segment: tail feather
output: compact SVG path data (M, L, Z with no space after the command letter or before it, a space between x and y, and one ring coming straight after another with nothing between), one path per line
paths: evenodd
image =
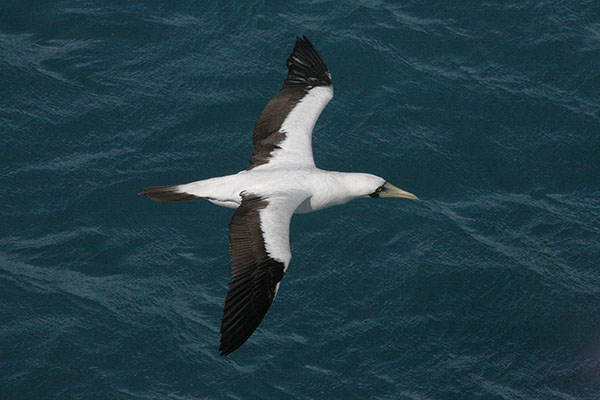
M172 202L187 201L202 198L186 192L178 190L181 185L167 185L165 186L145 187L146 191L139 192L139 195L143 195L147 196L151 199L158 202Z

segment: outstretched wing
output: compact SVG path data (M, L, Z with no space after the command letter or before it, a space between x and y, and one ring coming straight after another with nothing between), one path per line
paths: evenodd
M287 60L288 75L284 82L284 86L280 93L267 104L255 126L253 136L254 151L250 161L251 165L249 169L259 167L266 168L282 166L314 166L312 147L312 130L323 109L333 97L333 91L330 74L325 63L311 42L305 36L296 38L294 50Z
M229 227L230 250L232 265L232 273L226 298L221 327L221 342L220 349L221 355L226 355L237 349L249 338L260 323L268 310L277 292L280 282L291 259L289 243L289 228L292 215L298 206L308 197L307 193L296 191L262 197L248 193L242 193L242 202L233 215Z

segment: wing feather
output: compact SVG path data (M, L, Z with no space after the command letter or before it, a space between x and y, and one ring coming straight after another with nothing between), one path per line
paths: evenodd
M308 197L305 192L289 192L264 198L251 194L243 193L241 204L232 217L229 228L230 250L232 265L232 273L226 298L221 327L221 355L226 355L237 349L251 336L266 314L277 292L278 285L282 278L291 258L289 247L289 226L292 215L298 206Z
M312 130L322 111L333 96L330 74L325 63L311 42L305 37L297 38L294 50L287 60L288 74L281 92L269 102L263 111L254 129L253 140L254 150L250 163L250 169L265 165L265 167L276 167L282 165L307 165L314 166L312 151Z

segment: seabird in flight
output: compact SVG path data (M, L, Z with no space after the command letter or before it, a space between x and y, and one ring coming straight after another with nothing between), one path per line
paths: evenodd
M295 46L287 61L288 74L281 91L267 104L254 128L253 137L254 150L248 168L236 174L197 181L185 184L151 187L140 193L158 202L172 202L205 199L217 205L236 209L229 224L229 236L232 271L222 319L220 349L221 355L227 355L241 346L252 334L263 319L278 291L279 286L291 259L289 236L290 221L293 214L310 212L341 204L360 197L418 199L415 195L398 188L377 176L364 173L349 173L323 170L316 167L313 158L311 138L314 126L323 109L333 97L331 76L323 60L311 42L304 36L296 39Z

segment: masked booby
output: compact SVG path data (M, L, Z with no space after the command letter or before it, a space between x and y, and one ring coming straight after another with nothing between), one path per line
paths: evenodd
M253 137L254 149L249 168L236 174L176 185L149 187L141 193L158 202L172 202L205 199L217 205L236 209L229 224L229 235L232 272L228 287L221 327L220 353L225 356L237 349L251 336L262 320L274 299L291 259L289 236L290 221L293 214L310 212L341 204L360 197L418 199L415 195L394 186L380 177L364 173L349 173L322 170L316 167L313 159L311 138L314 126L323 109L333 97L331 77L325 63L311 42L304 36L296 39L295 46L287 61L288 74L281 91L267 104L254 128Z

